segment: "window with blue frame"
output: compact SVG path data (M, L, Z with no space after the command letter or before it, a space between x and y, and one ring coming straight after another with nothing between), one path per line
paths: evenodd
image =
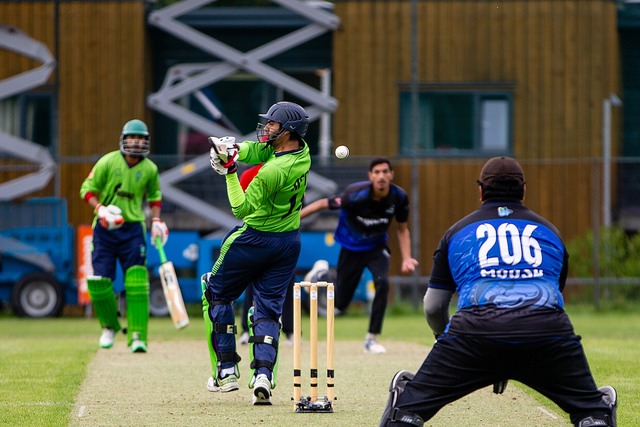
M414 124L412 110L412 93L409 88L402 87L399 94L399 107L400 153L406 155L491 155L511 153L512 145L512 91L479 89L450 90L436 89L431 90L419 89L417 96L417 153L414 153L412 134Z

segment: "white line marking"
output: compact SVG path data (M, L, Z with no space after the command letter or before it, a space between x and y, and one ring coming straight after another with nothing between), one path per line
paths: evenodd
M552 413L541 407L538 407L539 410L550 417L554 419L555 419L559 418Z
M85 405L82 405L79 410L78 414L78 418L79 418L83 417L85 410Z

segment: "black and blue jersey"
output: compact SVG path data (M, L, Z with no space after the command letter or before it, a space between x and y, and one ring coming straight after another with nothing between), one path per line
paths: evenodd
M573 329L564 311L564 305L561 293L565 285L568 267L568 255L558 230L551 223L518 202L487 202L478 209L456 223L445 233L434 255L434 262L429 287L458 292L458 309L447 328L450 333L499 336L547 336L562 333L572 333Z
M372 196L373 190L371 180L350 184L338 198L329 197L329 209L341 209L338 225L335 232L335 238L343 247L353 251L366 251L374 248L380 244L387 241L387 231L393 218L400 223L408 222L409 208L409 202L406 193L401 187L391 184L389 194L381 200L374 200ZM336 199L341 200L338 204Z

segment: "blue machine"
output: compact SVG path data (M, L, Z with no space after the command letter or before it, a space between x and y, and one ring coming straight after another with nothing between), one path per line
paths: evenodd
M75 231L67 222L67 204L65 199L49 197L28 199L24 201L0 202L0 259L0 303L9 302L18 316L45 317L60 315L65 304L77 304L78 298L75 271ZM188 303L200 303L202 295L200 281L201 275L210 271L219 254L222 239L201 238L197 231L171 230L165 248L166 256L174 265L184 300ZM302 247L295 273L297 281L301 281L317 260L322 259L327 260L331 268L336 268L340 247L333 239L333 232L307 231L301 233ZM156 316L164 316L168 313L158 273L160 263L159 254L150 241L150 233L148 233L148 265L151 289L150 300L150 313ZM354 296L354 301L367 302L372 274L366 269ZM122 268L118 267L113 290L118 293L124 291Z
M330 268L336 269L341 247L334 239L333 232L307 231L301 233L302 246L300 255L296 269L296 280L302 280L304 276L313 266L316 261L322 259L326 260L329 264ZM372 285L372 276L368 269L365 269L362 275L352 301L367 302L369 299L368 294L368 290Z
M210 271L214 263L219 256L222 239L214 239L200 238L196 231L170 231L169 239L165 247L167 258L174 264L184 301L188 303L200 303L202 296L200 280L201 275ZM296 280L301 281L317 260L322 259L327 260L331 268L336 268L340 249L340 245L334 242L333 233L309 231L301 233L302 247L295 274ZM157 272L160 261L157 252L148 239L148 265L151 285L150 310L153 315L163 316L168 314ZM368 302L368 288L372 279L371 273L366 268L353 299L353 301ZM120 269L114 285L117 291L123 291L122 274ZM238 302L243 301L241 296Z
M201 239L197 231L170 230L169 237L164 249L168 261L173 263L181 290L185 302L201 302L202 293L200 285L200 277L202 273L200 269L200 254L206 254L207 249L203 252L203 246L220 248L221 240L213 240ZM168 316L169 312L166 304L158 271L160 264L159 253L151 241L151 233L147 232L147 264L150 281L150 314L154 316ZM124 291L123 273L121 267L118 265L114 287L114 292L119 293ZM211 263L204 272L209 271L212 265Z
M185 302L201 302L200 275L210 271L220 252L221 239L197 239L187 232L172 231L165 249L167 253L167 258L174 263ZM296 280L301 281L317 260L322 259L327 260L331 268L336 268L340 250L340 246L333 238L333 233L316 231L306 231L301 233L302 246L300 256L296 268ZM368 302L367 289L372 278L371 273L365 269L358 287L354 296L354 301ZM148 260L150 270L154 263L160 264L156 251L151 248ZM193 242L198 242L196 256L197 261L192 261L194 252L192 248ZM186 254L192 259L187 259Z
M65 303L72 304L77 301L77 288L74 276L74 255L73 251L74 233L73 229L67 222L67 207L66 200L57 198L33 198L18 202L0 202L0 215L2 219L0 233L0 302L10 301L14 312L20 316L39 317L56 316L60 314Z

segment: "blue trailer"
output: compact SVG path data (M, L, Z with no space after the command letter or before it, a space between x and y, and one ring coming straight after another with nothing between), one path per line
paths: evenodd
M0 304L9 302L16 315L31 317L51 317L60 315L65 304L70 305L78 304L78 286L75 271L76 249L74 228L67 223L67 204L65 199L52 198L33 198L22 201L0 202L0 267ZM186 303L200 303L202 295L200 277L203 273L210 271L219 254L222 240L202 238L197 231L171 230L165 250L167 259L173 262L184 299ZM326 259L332 269L336 267L340 246L334 242L332 233L317 231L306 231L301 233L302 249L295 272L296 280L300 281L318 259ZM148 265L150 280L150 314L156 316L167 316L168 312L158 273L160 262L158 253L150 242L150 233L148 233ZM365 269L353 301L368 302L371 298L371 274ZM124 290L122 270L118 267L113 290L120 295Z
M197 231L176 231L170 231L168 242L165 247L166 257L174 264L184 301L188 303L200 303L202 296L200 280L201 275L211 270L213 264L219 256L222 239L200 238ZM341 245L335 243L332 233L316 231L306 231L301 233L302 248L295 272L296 280L301 281L317 260L324 259L328 261L330 268L336 268ZM148 264L150 275L150 313L155 316L167 316L168 312L158 275L158 268L160 261L157 250L153 248L148 240L149 249L148 254ZM353 299L354 301L367 302L371 300L372 278L370 271L365 270ZM114 285L117 291L123 291L122 274L120 271ZM322 311L324 302L320 295L319 310Z
M74 230L67 222L67 207L66 200L57 198L35 198L22 201L0 202L0 289L0 302L10 302L13 312L20 316L37 317L59 316L65 303L72 304L77 301L77 288L74 276Z

